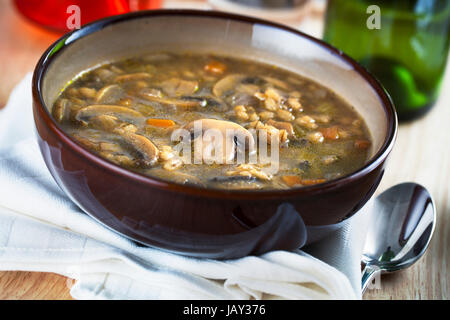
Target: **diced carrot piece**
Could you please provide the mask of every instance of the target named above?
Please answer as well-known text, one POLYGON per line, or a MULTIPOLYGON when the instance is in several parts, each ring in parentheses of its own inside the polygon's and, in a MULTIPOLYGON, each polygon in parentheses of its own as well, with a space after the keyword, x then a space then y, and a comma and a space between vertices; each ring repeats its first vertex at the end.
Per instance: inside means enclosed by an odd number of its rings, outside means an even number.
POLYGON ((211 72, 211 73, 219 75, 225 72, 226 68, 226 65, 220 62, 216 61, 213 61, 204 66, 205 71, 211 72))
POLYGON ((283 182, 287 184, 288 186, 292 187, 296 185, 312 185, 322 183, 326 181, 325 179, 302 179, 298 176, 294 175, 285 175, 287 176, 282 176, 282 178, 283 182))
POLYGON ((163 128, 167 128, 171 127, 175 125, 175 123, 173 120, 165 119, 159 119, 149 118, 151 119, 147 119, 146 123, 149 125, 150 125, 163 128))
POLYGON ((370 141, 366 140, 356 140, 354 144, 356 148, 361 149, 367 149, 370 145, 371 144, 370 141))
POLYGON ((334 126, 332 127, 319 129, 319 130, 323 135, 325 139, 334 140, 335 140, 339 139, 339 131, 338 127, 334 126))
POLYGON ((291 187, 295 185, 300 185, 301 183, 301 178, 299 176, 291 175, 285 175, 287 176, 282 176, 282 178, 283 182, 287 184, 287 185, 291 187))

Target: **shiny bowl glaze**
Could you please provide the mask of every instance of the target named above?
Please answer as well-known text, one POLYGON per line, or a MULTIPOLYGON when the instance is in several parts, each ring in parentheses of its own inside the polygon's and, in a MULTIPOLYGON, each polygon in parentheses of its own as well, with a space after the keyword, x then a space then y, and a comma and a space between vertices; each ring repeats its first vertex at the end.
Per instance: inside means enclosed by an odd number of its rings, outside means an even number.
POLYGON ((340 226, 342 222, 358 211, 372 196, 384 172, 385 161, 393 146, 397 129, 397 119, 391 100, 378 82, 364 69, 346 55, 323 42, 288 27, 257 19, 218 12, 187 10, 157 10, 132 13, 103 19, 63 36, 44 53, 35 69, 33 80, 33 109, 39 145, 47 167, 60 187, 80 208, 106 226, 137 242, 186 255, 211 258, 233 258, 278 249, 291 250, 312 242, 340 226), (318 185, 283 190, 263 191, 241 191, 215 190, 177 184, 142 175, 120 167, 92 153, 77 143, 61 129, 49 111, 56 96, 67 82, 82 71, 106 61, 110 61, 148 50, 160 51, 179 48, 212 51, 269 62, 311 76, 347 99, 355 106, 368 124, 374 141, 373 154, 365 166, 350 175, 318 185))

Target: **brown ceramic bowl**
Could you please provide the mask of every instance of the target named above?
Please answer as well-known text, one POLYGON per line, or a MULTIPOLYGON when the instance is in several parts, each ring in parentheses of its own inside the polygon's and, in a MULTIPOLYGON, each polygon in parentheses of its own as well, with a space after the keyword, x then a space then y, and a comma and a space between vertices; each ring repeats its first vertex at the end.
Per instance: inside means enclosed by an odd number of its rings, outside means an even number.
POLYGON ((35 70, 33 81, 34 116, 41 151, 49 170, 58 184, 73 201, 87 213, 108 227, 140 243, 191 256, 214 258, 231 258, 278 249, 295 249, 334 229, 360 209, 373 194, 383 174, 385 161, 393 146, 397 127, 396 115, 391 101, 380 85, 368 72, 347 56, 325 43, 293 29, 273 23, 246 17, 210 11, 175 10, 158 10, 133 13, 100 20, 62 37, 44 53, 35 70), (318 185, 276 191, 239 191, 213 190, 167 182, 129 171, 103 159, 85 149, 64 132, 51 115, 51 107, 64 85, 82 71, 102 63, 145 52, 179 50, 195 52, 213 52, 271 63, 313 79, 332 89, 354 106, 366 121, 373 139, 372 155, 364 167, 344 177, 318 185))

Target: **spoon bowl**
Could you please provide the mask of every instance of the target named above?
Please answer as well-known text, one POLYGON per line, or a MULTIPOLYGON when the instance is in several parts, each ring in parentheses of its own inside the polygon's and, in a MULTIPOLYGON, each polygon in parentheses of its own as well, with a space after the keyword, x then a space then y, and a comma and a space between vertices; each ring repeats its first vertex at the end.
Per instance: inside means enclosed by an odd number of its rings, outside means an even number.
POLYGON ((421 185, 414 183, 402 183, 385 191, 376 198, 374 206, 375 215, 369 228, 363 253, 362 261, 365 265, 362 277, 362 287, 363 293, 374 276, 380 272, 394 272, 409 267, 419 259, 425 252, 430 242, 435 227, 436 215, 434 202, 428 191, 421 185))

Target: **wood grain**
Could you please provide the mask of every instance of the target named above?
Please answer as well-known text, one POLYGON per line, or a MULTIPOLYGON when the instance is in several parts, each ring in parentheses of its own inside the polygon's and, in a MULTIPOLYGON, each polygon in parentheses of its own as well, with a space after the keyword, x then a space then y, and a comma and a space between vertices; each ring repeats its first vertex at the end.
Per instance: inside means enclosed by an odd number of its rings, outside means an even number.
POLYGON ((72 299, 69 292, 69 287, 72 282, 71 280, 59 275, 50 273, 25 272, 12 271, 8 272, 0 272, 0 300, 65 300, 72 299))
MULTIPOLYGON (((426 117, 413 123, 401 125, 396 145, 392 154, 384 177, 378 193, 395 184, 406 181, 414 181, 422 184, 430 190, 436 203, 438 220, 434 236, 427 253, 417 264, 406 270, 394 274, 381 276, 381 289, 367 291, 364 299, 449 299, 450 275, 450 254, 448 248, 450 244, 450 190, 449 186, 450 172, 450 136, 449 131, 450 109, 450 75, 448 69, 443 89, 443 94, 438 104, 426 117)), ((57 34, 38 28, 18 15, 13 8, 10 1, 0 1, 0 106, 6 104, 10 91, 23 76, 33 68, 43 51, 58 38, 57 34)), ((67 278, 55 274, 11 271, 9 272, 0 272, 0 299, 70 299, 67 278)))

